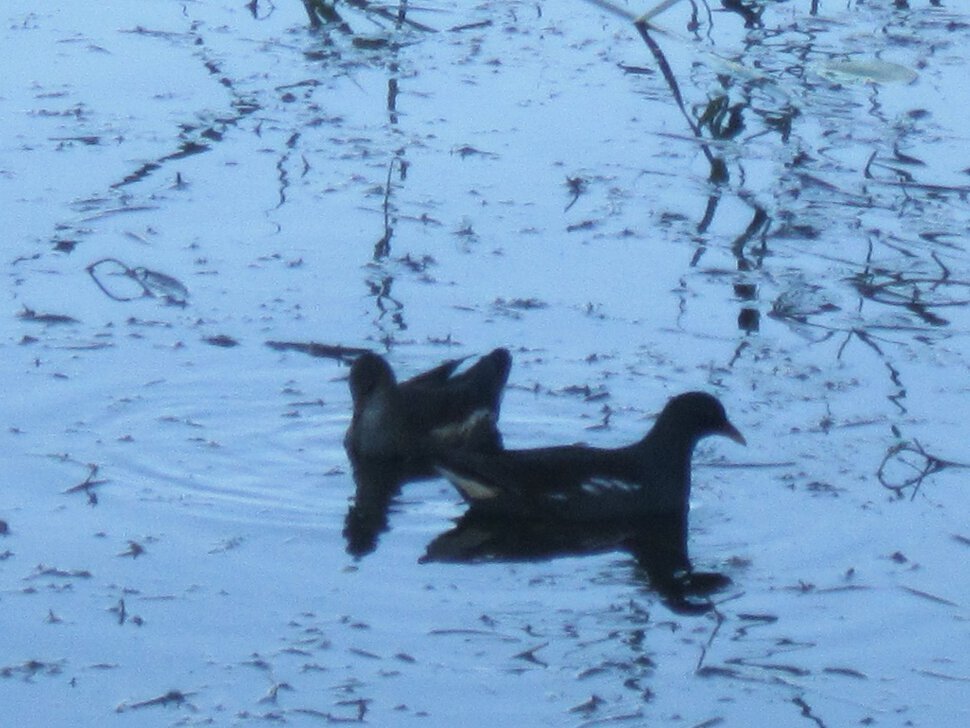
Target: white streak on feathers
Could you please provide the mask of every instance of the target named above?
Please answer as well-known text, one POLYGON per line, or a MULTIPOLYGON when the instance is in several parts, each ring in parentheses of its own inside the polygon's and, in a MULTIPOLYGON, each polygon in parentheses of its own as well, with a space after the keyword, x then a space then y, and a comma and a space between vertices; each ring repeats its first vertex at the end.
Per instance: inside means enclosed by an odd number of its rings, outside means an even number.
POLYGON ((630 481, 624 480, 600 477, 593 477, 583 482, 580 487, 585 494, 593 496, 598 496, 609 492, 630 493, 640 488, 638 484, 630 481))
POLYGON ((487 427, 494 422, 494 416, 488 408, 481 408, 472 412, 463 420, 442 425, 431 430, 428 436, 433 440, 439 442, 459 442, 467 438, 477 429, 481 427, 487 427))
POLYGON ((441 466, 437 466, 436 468, 440 474, 449 480, 468 500, 475 501, 489 500, 499 495, 499 490, 482 482, 455 472, 441 466))

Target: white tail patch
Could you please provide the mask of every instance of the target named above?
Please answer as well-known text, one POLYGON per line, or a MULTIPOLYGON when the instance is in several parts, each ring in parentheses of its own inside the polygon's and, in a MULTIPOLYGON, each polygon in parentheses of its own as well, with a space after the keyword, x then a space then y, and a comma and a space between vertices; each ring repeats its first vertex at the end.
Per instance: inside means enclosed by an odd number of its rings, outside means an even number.
POLYGON ((475 501, 488 500, 496 497, 500 494, 497 489, 482 482, 469 477, 464 476, 440 466, 436 466, 437 471, 451 482, 467 499, 475 501))

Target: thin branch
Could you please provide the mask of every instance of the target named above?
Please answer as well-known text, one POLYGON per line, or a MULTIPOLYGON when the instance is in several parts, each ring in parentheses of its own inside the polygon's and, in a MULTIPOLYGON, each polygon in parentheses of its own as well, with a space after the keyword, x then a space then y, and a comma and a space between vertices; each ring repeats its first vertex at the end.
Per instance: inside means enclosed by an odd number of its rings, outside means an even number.
POLYGON ((948 468, 970 468, 970 464, 946 460, 929 453, 917 439, 898 443, 888 449, 876 473, 878 480, 882 486, 894 492, 899 498, 903 498, 903 490, 912 487, 911 501, 915 498, 924 480, 929 476, 948 468), (886 473, 887 467, 892 460, 897 458, 916 473, 897 482, 891 481, 886 473), (906 453, 916 455, 923 463, 903 460, 900 456, 906 453))

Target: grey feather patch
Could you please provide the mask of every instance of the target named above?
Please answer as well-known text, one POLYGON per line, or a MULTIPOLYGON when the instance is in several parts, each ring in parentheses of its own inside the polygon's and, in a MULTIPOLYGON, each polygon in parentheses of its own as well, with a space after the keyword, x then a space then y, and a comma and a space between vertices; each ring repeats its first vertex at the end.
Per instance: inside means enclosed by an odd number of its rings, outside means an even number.
POLYGON ((472 412, 463 420, 446 424, 433 429, 429 433, 430 438, 439 442, 459 442, 469 438, 472 433, 482 428, 494 426, 494 417, 491 411, 486 408, 481 408, 472 412))

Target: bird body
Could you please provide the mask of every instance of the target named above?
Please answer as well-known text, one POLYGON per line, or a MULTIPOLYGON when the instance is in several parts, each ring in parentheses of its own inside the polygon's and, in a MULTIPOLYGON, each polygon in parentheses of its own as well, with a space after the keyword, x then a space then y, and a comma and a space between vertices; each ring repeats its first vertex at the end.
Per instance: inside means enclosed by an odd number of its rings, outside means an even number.
POLYGON ((384 460, 406 460, 423 458, 434 452, 453 449, 495 450, 501 447, 501 438, 496 427, 503 391, 511 366, 511 357, 508 351, 500 348, 483 357, 464 372, 455 374, 463 359, 449 360, 434 368, 399 384, 385 358, 373 353, 362 354, 352 365, 349 379, 354 414, 344 442, 351 457, 384 460))
POLYGON ((744 445, 744 438, 728 419, 720 402, 706 393, 692 392, 677 396, 668 403, 647 435, 637 443, 614 449, 599 448, 577 445, 491 452, 447 452, 436 458, 436 469, 455 486, 474 511, 488 515, 585 521, 634 519, 641 516, 686 513, 689 506, 691 457, 696 443, 706 435, 721 434, 744 445))

